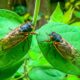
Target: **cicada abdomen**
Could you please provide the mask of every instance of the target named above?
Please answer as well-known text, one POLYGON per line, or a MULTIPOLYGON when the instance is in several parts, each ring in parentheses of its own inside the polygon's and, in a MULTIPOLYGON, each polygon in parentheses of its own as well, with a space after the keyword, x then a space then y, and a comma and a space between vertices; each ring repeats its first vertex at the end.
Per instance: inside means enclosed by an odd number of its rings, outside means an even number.
POLYGON ((69 43, 64 39, 63 39, 61 35, 57 34, 56 32, 52 32, 50 35, 50 38, 52 42, 53 40, 53 45, 63 58, 70 61, 71 63, 79 67, 80 67, 80 52, 77 50, 69 43))
POLYGON ((33 27, 31 23, 32 22, 28 22, 24 24, 17 28, 13 30, 6 36, 1 40, 0 41, 1 47, 2 45, 2 50, 5 50, 12 47, 13 46, 17 45, 17 44, 26 39, 33 29, 33 27))

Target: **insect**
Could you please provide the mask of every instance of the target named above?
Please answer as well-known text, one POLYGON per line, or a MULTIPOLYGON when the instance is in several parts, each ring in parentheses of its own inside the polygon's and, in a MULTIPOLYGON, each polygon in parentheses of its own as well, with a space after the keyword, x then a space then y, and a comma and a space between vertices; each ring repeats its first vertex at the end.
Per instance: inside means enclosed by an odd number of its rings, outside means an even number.
POLYGON ((55 32, 52 32, 50 35, 49 33, 50 39, 52 42, 54 46, 60 54, 64 59, 73 60, 74 60, 75 57, 79 57, 80 55, 79 55, 77 50, 69 43, 64 39, 63 40, 62 36, 55 32))
POLYGON ((13 30, 7 35, 2 39, 0 41, 0 45, 2 45, 2 50, 5 50, 12 47, 25 40, 28 36, 30 34, 35 34, 33 33, 32 33, 33 27, 31 23, 32 22, 28 22, 24 24, 17 28, 13 30))

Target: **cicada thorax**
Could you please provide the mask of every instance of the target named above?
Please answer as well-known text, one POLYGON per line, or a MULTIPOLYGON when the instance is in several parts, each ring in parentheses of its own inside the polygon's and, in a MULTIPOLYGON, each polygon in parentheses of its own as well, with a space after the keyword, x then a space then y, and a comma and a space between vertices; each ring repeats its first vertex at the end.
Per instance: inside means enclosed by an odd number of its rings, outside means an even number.
POLYGON ((2 49, 5 50, 12 47, 25 40, 28 36, 32 30, 33 27, 31 23, 29 22, 27 23, 26 23, 13 30, 1 40, 2 45, 2 49))

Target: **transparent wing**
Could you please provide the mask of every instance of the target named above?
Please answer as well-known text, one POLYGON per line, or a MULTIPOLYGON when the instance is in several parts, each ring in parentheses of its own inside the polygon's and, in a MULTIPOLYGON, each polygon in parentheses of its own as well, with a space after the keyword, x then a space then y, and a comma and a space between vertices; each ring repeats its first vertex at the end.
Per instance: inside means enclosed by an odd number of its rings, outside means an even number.
POLYGON ((54 44, 55 47, 62 57, 66 59, 70 59, 70 60, 74 58, 74 53, 75 55, 74 51, 75 53, 73 46, 69 44, 69 43, 64 40, 63 41, 63 42, 58 44, 54 44))
POLYGON ((1 42, 3 51, 4 50, 8 49, 16 45, 21 42, 25 39, 27 38, 27 36, 21 35, 14 35, 16 36, 11 36, 7 38, 4 38, 1 42))

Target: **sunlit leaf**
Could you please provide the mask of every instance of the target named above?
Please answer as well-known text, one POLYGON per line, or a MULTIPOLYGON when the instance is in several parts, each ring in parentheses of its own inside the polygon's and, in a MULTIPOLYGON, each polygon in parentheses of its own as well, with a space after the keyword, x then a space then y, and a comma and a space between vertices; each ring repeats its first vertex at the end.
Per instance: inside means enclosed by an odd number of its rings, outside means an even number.
POLYGON ((75 22, 70 25, 72 26, 79 26, 80 28, 80 22, 75 22))
POLYGON ((70 9, 66 12, 64 13, 63 20, 62 22, 65 23, 69 23, 70 19, 71 21, 73 10, 74 10, 71 6, 70 9))
POLYGON ((50 21, 57 22, 62 22, 63 13, 61 9, 60 10, 60 5, 59 2, 55 10, 52 14, 50 18, 50 21))
MULTIPOLYGON (((79 28, 74 26, 75 27, 72 27, 69 25, 58 23, 49 23, 45 25, 37 31, 38 35, 37 36, 37 40, 40 48, 42 52, 45 57, 50 63, 52 66, 53 64, 53 67, 64 72, 69 73, 67 74, 72 74, 79 75, 80 74, 80 70, 79 66, 72 64, 72 63, 63 58, 58 52, 53 45, 49 42, 45 42, 45 40, 49 40, 49 38, 48 34, 50 34, 52 32, 57 32, 58 33, 67 41, 75 48, 78 50, 80 50, 80 43, 79 45, 80 41, 80 29, 79 28)), ((79 62, 78 60, 77 63, 79 65, 80 63, 80 61, 78 58, 79 62)))

